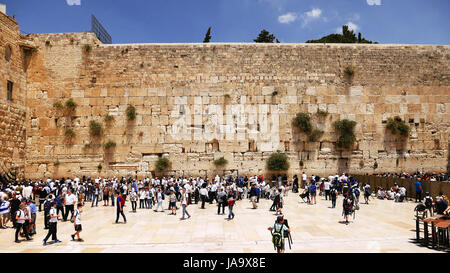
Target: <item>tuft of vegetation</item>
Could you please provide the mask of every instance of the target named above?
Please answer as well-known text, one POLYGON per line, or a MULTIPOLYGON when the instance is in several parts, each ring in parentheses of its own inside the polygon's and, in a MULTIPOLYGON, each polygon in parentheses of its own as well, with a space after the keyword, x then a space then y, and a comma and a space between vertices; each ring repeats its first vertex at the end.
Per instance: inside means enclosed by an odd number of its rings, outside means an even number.
POLYGON ((91 144, 85 144, 83 147, 83 149, 90 149, 91 148, 91 144))
POLYGON ((74 102, 73 98, 69 98, 65 103, 65 106, 67 110, 72 112, 73 111, 74 111, 77 106, 78 105, 74 102))
POLYGON ((303 113, 298 113, 294 119, 293 121, 293 125, 299 129, 301 131, 305 133, 310 134, 312 130, 312 127, 309 114, 303 113))
POLYGON ((135 120, 136 116, 136 109, 133 105, 129 105, 126 110, 126 115, 128 120, 130 121, 135 120))
POLYGON ((355 140, 356 142, 356 137, 354 133, 354 129, 356 125, 356 122, 351 120, 345 119, 344 120, 340 120, 335 122, 333 124, 335 128, 340 134, 340 135, 336 143, 337 147, 342 148, 349 149, 353 147, 355 140))
POLYGON ((164 157, 160 156, 156 162, 156 168, 158 171, 162 171, 169 167, 170 162, 168 158, 164 157))
POLYGON ((389 118, 387 122, 386 128, 391 131, 392 134, 395 135, 398 133, 401 137, 406 138, 409 136, 410 128, 404 121, 402 121, 400 117, 397 116, 393 118, 389 118))
POLYGON ((91 136, 95 136, 97 137, 101 135, 102 131, 102 125, 98 122, 94 121, 90 121, 89 128, 89 129, 91 136))
POLYGON ((64 133, 67 138, 71 138, 75 137, 76 134, 75 133, 73 130, 74 129, 68 128, 66 128, 65 131, 65 133, 64 133))
POLYGON ((230 99, 232 97, 228 94, 226 94, 223 96, 227 99, 230 99))
POLYGON ((217 166, 223 166, 227 164, 229 162, 223 157, 220 158, 216 160, 214 160, 214 164, 217 166))
POLYGON ((276 90, 272 92, 272 96, 274 96, 278 95, 278 90, 277 92, 276 90))
POLYGON ((116 147, 116 143, 114 141, 110 140, 108 140, 104 145, 104 149, 107 150, 111 149, 112 148, 116 147))
POLYGON ((115 119, 115 117, 111 115, 107 114, 104 116, 104 120, 106 123, 110 123, 114 121, 115 119))
POLYGON ((378 167, 378 164, 376 160, 373 167, 375 169, 379 168, 378 167))
POLYGON ((46 40, 45 45, 47 46, 51 46, 51 42, 48 40, 46 40))
POLYGON ((299 166, 302 167, 304 166, 304 164, 303 160, 300 160, 299 162, 299 166))
POLYGON ((349 67, 346 67, 344 71, 344 72, 347 76, 351 77, 354 75, 354 71, 353 68, 349 67))
POLYGON ((309 136, 308 140, 311 142, 315 142, 322 136, 324 132, 323 131, 318 129, 314 129, 309 136))
POLYGON ((102 169, 102 165, 100 163, 97 167, 98 170, 100 171, 102 169))
POLYGON ((85 44, 84 46, 84 50, 87 54, 88 53, 92 50, 92 46, 89 44, 85 44))
POLYGON ((63 104, 59 101, 58 101, 54 103, 53 106, 55 108, 58 110, 62 110, 64 108, 63 104))
POLYGON ((267 159, 267 163, 266 166, 268 170, 275 171, 285 171, 289 169, 289 163, 286 155, 281 153, 274 153, 270 155, 271 156, 267 159))
POLYGON ((60 165, 60 164, 59 160, 56 160, 53 165, 56 167, 60 165))
POLYGON ((317 115, 321 116, 319 117, 324 117, 328 116, 329 112, 328 111, 324 111, 320 109, 317 110, 317 115))

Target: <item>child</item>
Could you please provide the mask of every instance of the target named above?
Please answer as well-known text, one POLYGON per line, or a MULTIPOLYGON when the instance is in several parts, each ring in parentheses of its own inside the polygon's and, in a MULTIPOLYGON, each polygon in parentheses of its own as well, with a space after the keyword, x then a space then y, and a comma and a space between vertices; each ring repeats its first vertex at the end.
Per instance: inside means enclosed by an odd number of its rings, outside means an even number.
POLYGON ((76 233, 71 235, 73 241, 74 239, 75 241, 75 236, 77 236, 78 240, 82 242, 84 240, 80 238, 80 232, 82 231, 81 218, 82 209, 82 205, 83 204, 79 203, 77 204, 77 208, 74 214, 73 218, 74 226, 76 233))

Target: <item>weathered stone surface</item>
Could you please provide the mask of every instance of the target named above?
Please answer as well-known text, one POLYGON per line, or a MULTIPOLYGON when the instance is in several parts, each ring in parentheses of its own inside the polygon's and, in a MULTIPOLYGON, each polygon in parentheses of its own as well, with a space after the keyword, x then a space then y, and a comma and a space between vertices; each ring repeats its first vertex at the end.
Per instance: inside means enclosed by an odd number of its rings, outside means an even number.
POLYGON ((0 14, 0 55, 8 44, 14 48, 11 62, 0 61, 0 159, 8 164, 18 164, 23 175, 40 178, 44 175, 78 175, 96 171, 98 163, 103 165, 101 175, 155 175, 154 166, 158 156, 166 154, 173 163, 167 174, 211 175, 239 170, 239 174, 265 173, 265 161, 271 153, 278 151, 287 153, 290 161, 289 175, 303 171, 325 174, 345 171, 371 173, 375 158, 379 166, 376 171, 446 170, 450 129, 449 46, 395 45, 289 44, 156 44, 102 45, 92 33, 31 34, 27 37, 21 36, 16 21, 0 14), (357 141, 353 152, 344 152, 334 148, 337 138, 332 123, 343 118, 355 120, 357 141), (292 120, 297 112, 310 113, 314 127, 324 131, 317 143, 307 143, 307 136, 298 133, 292 126, 292 120), (386 133, 384 121, 398 115, 411 126, 411 137, 404 143, 386 133), (57 110, 52 105, 57 101, 64 102, 71 96, 78 105, 72 114, 57 110), (102 122, 103 132, 101 137, 93 138, 89 132, 90 120, 102 122), (25 41, 38 49, 27 60, 18 44, 25 41), (14 81, 13 101, 6 101, 6 80, 14 81), (101 146, 111 138, 117 145, 113 152, 107 154, 101 146), (128 121, 125 111, 128 105, 135 105, 137 117, 128 121), (225 156, 229 163, 219 170, 212 163, 220 156, 225 156), (69 143, 64 135, 65 128, 72 128, 76 135, 69 143), (342 71, 350 64, 356 74, 349 80, 342 71), (103 120, 106 113, 115 117, 109 124, 103 120), (329 112, 325 118, 316 115, 318 109, 329 112), (57 172, 53 166, 55 160, 62 162, 57 172), (396 158, 402 158, 402 164, 396 166, 396 158), (298 163, 301 159, 305 163, 302 170, 298 163), (85 50, 86 43, 92 46, 90 51, 85 50), (348 60, 359 60, 351 65, 348 60))

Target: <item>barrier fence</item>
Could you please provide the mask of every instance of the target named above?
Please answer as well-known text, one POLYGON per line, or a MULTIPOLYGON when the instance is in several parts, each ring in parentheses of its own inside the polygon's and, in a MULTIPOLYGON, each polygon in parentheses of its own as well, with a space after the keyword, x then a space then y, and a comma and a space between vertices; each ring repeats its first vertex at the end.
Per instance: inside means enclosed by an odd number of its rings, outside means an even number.
MULTIPOLYGON (((397 178, 385 177, 372 176, 360 175, 351 175, 354 177, 360 182, 360 185, 369 182, 372 190, 376 190, 377 187, 381 187, 385 189, 389 189, 394 186, 395 183, 406 188, 407 192, 407 197, 411 198, 415 198, 416 191, 414 183, 418 180, 416 179, 397 178)), ((437 197, 441 191, 445 196, 450 196, 450 182, 446 181, 421 181, 422 185, 422 199, 425 195, 425 192, 429 192, 431 197, 437 197)))

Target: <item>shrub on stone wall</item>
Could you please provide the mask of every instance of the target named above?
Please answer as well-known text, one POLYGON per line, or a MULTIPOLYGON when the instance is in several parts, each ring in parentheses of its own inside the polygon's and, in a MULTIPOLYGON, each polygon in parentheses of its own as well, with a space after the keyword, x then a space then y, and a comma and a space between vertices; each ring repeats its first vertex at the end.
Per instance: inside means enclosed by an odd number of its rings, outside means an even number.
POLYGON ((107 114, 104 116, 104 120, 106 123, 110 123, 114 121, 115 119, 115 117, 111 115, 107 114))
POLYGON ((273 171, 285 171, 289 169, 289 163, 286 155, 281 153, 274 153, 270 155, 270 156, 267 160, 267 169, 273 171))
POLYGON ((102 165, 100 163, 97 167, 97 168, 99 171, 102 170, 102 165))
POLYGON ((75 133, 73 130, 74 129, 68 128, 66 128, 65 131, 65 135, 67 138, 71 138, 75 137, 76 134, 75 133))
POLYGON ((395 135, 398 133, 401 137, 406 138, 409 136, 410 128, 404 121, 402 121, 400 117, 397 116, 393 118, 389 118, 387 122, 386 128, 391 131, 392 134, 395 135))
POLYGON ((76 104, 72 98, 69 98, 65 103, 65 107, 67 112, 70 113, 74 111, 78 105, 76 104))
POLYGON ((128 120, 131 121, 135 119, 136 117, 136 109, 133 105, 129 105, 126 110, 126 115, 128 120))
POLYGON ((217 166, 223 166, 227 164, 229 162, 223 157, 220 158, 216 160, 214 160, 214 164, 217 166))
POLYGON ((345 68, 344 72, 348 77, 352 77, 353 76, 355 72, 354 72, 353 68, 348 66, 348 67, 345 68))
POLYGON ((93 136, 100 136, 102 131, 102 125, 98 122, 94 121, 90 121, 89 127, 90 135, 93 136))
POLYGON ((60 165, 59 159, 58 161, 57 159, 54 163, 54 166, 57 167, 60 165))
POLYGON ((312 127, 309 114, 303 113, 298 113, 294 119, 293 121, 293 125, 299 129, 300 131, 308 134, 311 133, 312 129, 312 127))
POLYGON ((356 122, 351 120, 345 119, 343 120, 339 120, 335 122, 334 121, 334 126, 336 130, 336 131, 340 133, 340 135, 336 143, 337 147, 341 148, 350 149, 353 147, 355 140, 356 142, 356 137, 354 133, 354 127, 356 126, 356 122))
POLYGON ((322 136, 324 132, 323 131, 318 129, 314 129, 309 136, 308 140, 311 142, 315 142, 322 136))
POLYGON ((317 115, 321 117, 325 117, 328 116, 329 112, 328 114, 328 111, 324 111, 319 109, 317 111, 317 115))
POLYGON ((168 158, 164 157, 159 157, 157 161, 156 162, 156 168, 158 171, 162 171, 169 167, 170 162, 168 158))
POLYGON ((114 141, 110 140, 108 140, 104 145, 104 149, 107 150, 111 149, 112 148, 116 147, 116 143, 114 141))
POLYGON ((54 103, 53 106, 55 108, 58 110, 62 110, 64 108, 63 104, 59 101, 58 101, 54 103))
POLYGON ((85 46, 84 44, 84 49, 86 53, 88 53, 92 50, 92 46, 88 44, 86 44, 85 46))

